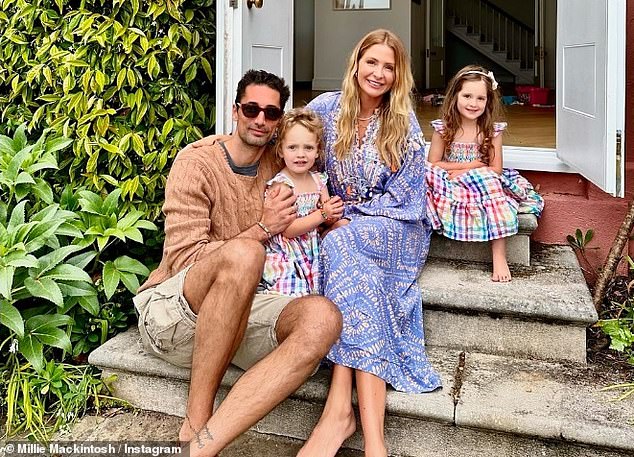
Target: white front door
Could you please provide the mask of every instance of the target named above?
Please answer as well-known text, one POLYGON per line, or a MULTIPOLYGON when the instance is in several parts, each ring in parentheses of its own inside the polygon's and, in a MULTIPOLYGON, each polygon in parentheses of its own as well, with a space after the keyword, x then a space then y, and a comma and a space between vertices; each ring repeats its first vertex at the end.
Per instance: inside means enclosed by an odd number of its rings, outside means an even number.
MULTIPOLYGON (((262 69, 281 76, 292 89, 293 75, 293 0, 217 0, 216 22, 217 48, 216 57, 216 133, 229 133, 232 129, 231 110, 238 81, 248 69, 262 69)), ((292 96, 286 106, 292 106, 292 96)))
POLYGON ((625 78, 625 0, 598 1, 594 0, 558 0, 557 61, 557 155, 565 163, 606 192, 616 196, 624 196, 624 162, 625 78))

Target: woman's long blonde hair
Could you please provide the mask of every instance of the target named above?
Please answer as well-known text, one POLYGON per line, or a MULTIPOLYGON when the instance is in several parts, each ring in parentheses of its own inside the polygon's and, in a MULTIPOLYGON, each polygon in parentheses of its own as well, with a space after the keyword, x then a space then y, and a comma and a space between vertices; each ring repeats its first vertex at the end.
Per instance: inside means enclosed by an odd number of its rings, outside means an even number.
POLYGON ((337 120, 338 138, 334 146, 336 157, 340 160, 351 153, 355 135, 356 120, 360 112, 360 106, 359 87, 357 79, 358 63, 369 47, 378 44, 385 44, 393 50, 395 58, 394 81, 391 89, 384 96, 383 101, 379 109, 380 127, 377 138, 376 144, 381 160, 394 170, 400 168, 404 154, 405 144, 409 128, 409 115, 412 109, 411 93, 413 86, 413 79, 408 55, 402 42, 394 33, 384 29, 378 29, 367 34, 357 45, 352 52, 342 85, 341 112, 337 120))
POLYGON ((441 115, 445 125, 444 131, 441 135, 445 143, 445 156, 449 153, 453 140, 461 126, 461 116, 457 108, 458 94, 466 81, 482 81, 486 84, 487 100, 484 111, 477 119, 478 132, 482 139, 480 150, 482 163, 490 164, 494 154, 494 149, 491 144, 494 136, 494 123, 498 121, 502 111, 499 92, 493 88, 492 79, 487 76, 489 70, 477 65, 468 65, 460 70, 449 82, 444 101, 441 110, 441 115))

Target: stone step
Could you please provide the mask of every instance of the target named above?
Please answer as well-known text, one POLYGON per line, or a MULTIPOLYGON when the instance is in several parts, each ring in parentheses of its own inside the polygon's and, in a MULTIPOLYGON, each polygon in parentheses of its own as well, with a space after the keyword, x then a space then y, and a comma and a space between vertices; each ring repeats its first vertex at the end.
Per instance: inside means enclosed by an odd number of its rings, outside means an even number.
MULTIPOLYGON (((412 457, 451 456, 483 456, 610 457, 634 455, 634 428, 627 424, 632 418, 632 408, 625 403, 611 402, 615 394, 599 390, 604 384, 598 379, 596 370, 548 362, 433 348, 429 351, 430 360, 442 376, 443 388, 431 393, 410 395, 388 390, 386 410, 386 438, 391 455, 406 455, 412 457)), ((111 339, 91 354, 89 361, 103 370, 103 376, 118 375, 113 385, 115 395, 142 409, 184 417, 188 385, 189 371, 171 365, 145 353, 138 344, 138 331, 132 329, 111 339)), ((329 372, 322 369, 289 398, 253 427, 253 431, 303 440, 308 436, 322 411, 328 388, 329 372)), ((240 376, 241 370, 231 367, 222 382, 221 399, 240 376)), ((343 446, 354 449, 362 449, 362 438, 357 431, 343 446)))
POLYGON ((586 327, 599 319, 574 252, 568 246, 549 246, 535 244, 531 267, 511 266, 513 280, 507 283, 495 283, 490 280, 490 266, 476 263, 433 258, 428 260, 418 281, 422 291, 427 345, 477 352, 560 361, 571 361, 584 364, 586 359, 586 327))
MULTIPOLYGON (((486 242, 465 242, 452 240, 441 235, 434 233, 430 247, 429 257, 459 260, 492 263, 490 243, 486 242)), ((538 225, 536 216, 532 214, 518 214, 519 230, 517 234, 507 238, 507 260, 510 264, 514 264, 526 266, 530 265, 530 236, 536 230, 538 225)))

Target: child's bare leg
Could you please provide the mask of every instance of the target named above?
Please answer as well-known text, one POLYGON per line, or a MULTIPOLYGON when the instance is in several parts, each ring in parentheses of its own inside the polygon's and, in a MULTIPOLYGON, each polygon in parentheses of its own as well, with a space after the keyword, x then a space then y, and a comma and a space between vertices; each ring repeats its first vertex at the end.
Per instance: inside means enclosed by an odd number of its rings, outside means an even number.
POLYGON ((352 379, 353 369, 340 365, 334 365, 331 384, 324 410, 317 425, 304 445, 300 450, 296 457, 334 457, 345 440, 356 431, 356 420, 352 406, 352 379))
POLYGON ((355 369, 360 416, 363 431, 364 441, 364 453, 365 457, 387 457, 387 452, 384 435, 384 426, 386 395, 386 385, 385 381, 372 374, 355 369))
POLYGON ((493 262, 493 272, 491 278, 492 281, 499 282, 507 282, 511 281, 511 275, 506 258, 506 242, 505 238, 500 238, 491 241, 492 256, 493 262))

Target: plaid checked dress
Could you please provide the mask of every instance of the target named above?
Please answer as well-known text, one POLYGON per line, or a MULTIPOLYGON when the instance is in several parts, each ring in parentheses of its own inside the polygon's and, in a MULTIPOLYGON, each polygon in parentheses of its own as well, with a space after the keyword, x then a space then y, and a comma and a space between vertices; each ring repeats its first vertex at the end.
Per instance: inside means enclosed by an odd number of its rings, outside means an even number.
MULTIPOLYGON (((434 230, 449 238, 462 241, 486 241, 514 235, 518 230, 518 213, 532 213, 539 216, 543 210, 544 200, 534 189, 530 182, 513 169, 503 169, 503 174, 499 175, 489 168, 476 168, 452 180, 444 169, 427 163, 426 171, 427 191, 427 213, 434 230)), ((480 145, 476 143, 466 143, 454 142, 443 160, 451 162, 467 162, 480 159, 480 145)), ((434 129, 441 134, 444 129, 444 123, 441 119, 430 122, 434 129)), ((506 127, 507 123, 495 123, 495 136, 501 134, 506 127)))
MULTIPOLYGON (((291 239, 287 238, 280 233, 274 236, 266 243, 266 258, 263 276, 259 289, 259 293, 275 293, 294 297, 302 296, 312 293, 317 293, 318 275, 319 237, 316 228, 306 233, 291 239)), ((296 194, 297 217, 303 217, 316 210, 321 191, 326 186, 327 180, 325 173, 316 173, 310 172, 316 184, 315 192, 296 194)), ((288 176, 280 172, 266 184, 270 186, 274 183, 283 183, 293 188, 294 184, 288 176)))

